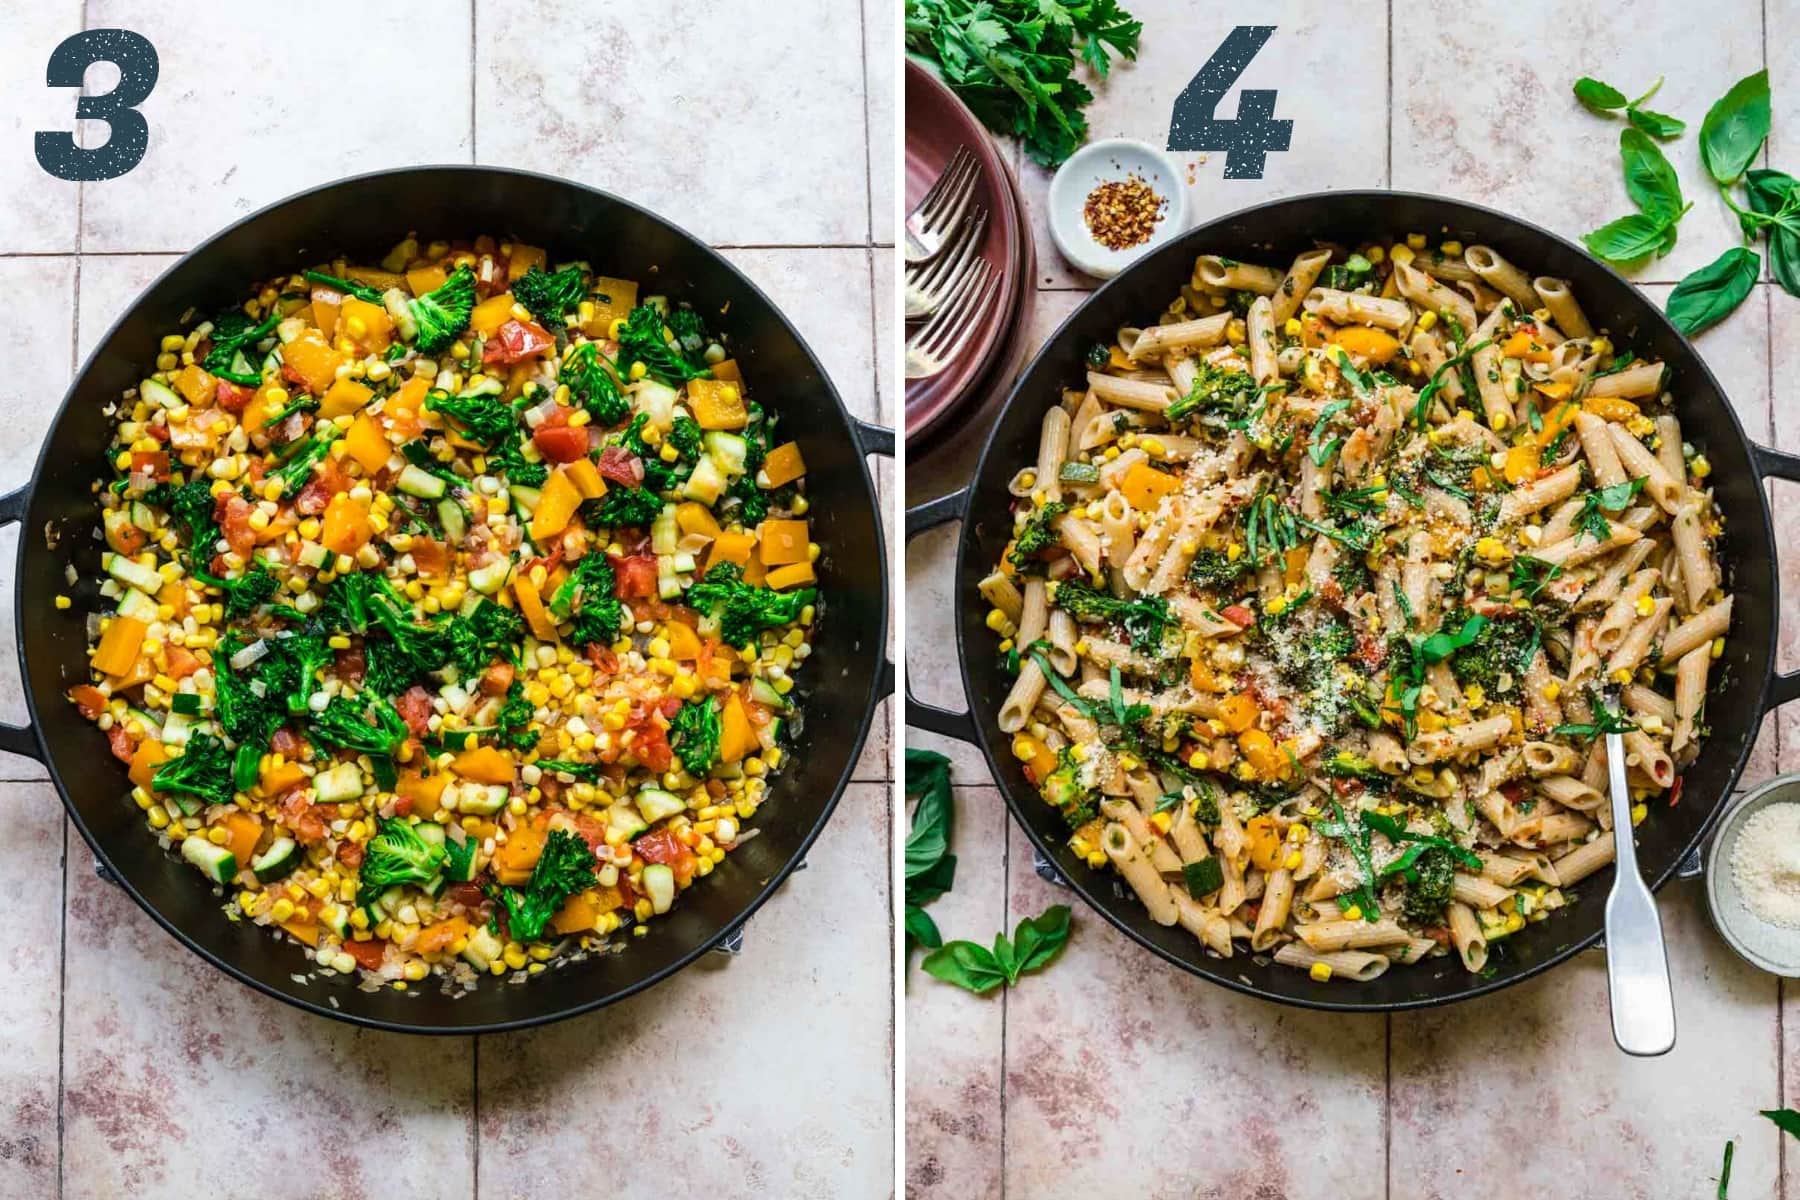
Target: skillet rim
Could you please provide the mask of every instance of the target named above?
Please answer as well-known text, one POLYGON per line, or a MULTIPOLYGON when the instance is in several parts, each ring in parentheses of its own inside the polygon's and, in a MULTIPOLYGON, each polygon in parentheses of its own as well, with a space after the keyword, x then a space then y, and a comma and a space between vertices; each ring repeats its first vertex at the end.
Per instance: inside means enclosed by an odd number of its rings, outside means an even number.
MULTIPOLYGON (((1700 353, 1632 281, 1569 240, 1526 219, 1478 203, 1438 194, 1387 188, 1358 188, 1297 193, 1233 209, 1189 230, 1106 281, 1065 317, 1018 372, 984 439, 974 470, 964 484, 954 572, 954 620, 959 670, 974 737, 1012 817, 1041 859, 1054 865, 1059 855, 1026 816, 1031 803, 1042 808, 1042 799, 1022 783, 1011 755, 1000 755, 988 736, 993 713, 976 713, 965 617, 973 588, 963 586, 977 515, 972 510, 979 487, 989 478, 990 458, 1016 405, 1026 402, 1025 382, 1091 306, 1115 289, 1123 290, 1144 268, 1216 234, 1223 226, 1251 221, 1283 206, 1351 201, 1378 204, 1402 200, 1435 207, 1444 214, 1471 214, 1512 227, 1523 238, 1551 242, 1583 258, 1642 301, 1651 318, 1675 338, 1686 361, 1671 365, 1696 372, 1717 397, 1727 425, 1757 477, 1756 496, 1761 539, 1753 538, 1771 564, 1779 564, 1766 481, 1772 474, 1761 468, 1760 445, 1747 436, 1728 394, 1700 353)), ((1348 1013, 1388 1013, 1440 1007, 1489 995, 1536 977, 1600 943, 1605 927, 1574 939, 1516 974, 1484 980, 1473 974, 1474 986, 1456 992, 1363 1003, 1277 994, 1244 981, 1222 967, 1231 960, 1209 957, 1195 940, 1192 958, 1179 955, 1153 940, 1095 897, 1102 878, 1057 869, 1060 878, 1094 913, 1138 945, 1189 974, 1253 998, 1302 1009, 1348 1013)), ((1648 885, 1658 892, 1705 842, 1730 803, 1756 740, 1753 733, 1745 735, 1724 787, 1686 845, 1648 885)), ((1780 629, 1779 570, 1771 570, 1771 619, 1762 652, 1763 674, 1745 724, 1753 730, 1769 712, 1769 699, 1777 674, 1777 652, 1780 629)), ((1444 224, 1455 226, 1456 217, 1447 215, 1444 224)), ((1130 910, 1146 921, 1141 908, 1130 910)))
MULTIPOLYGON (((120 887, 154 922, 184 947, 237 982, 293 1008, 355 1026, 385 1032, 433 1037, 470 1036, 520 1031, 582 1015, 637 995, 686 969, 742 928, 804 861, 849 788, 879 704, 893 689, 885 651, 890 620, 890 567, 879 497, 861 430, 883 428, 852 416, 828 370, 784 310, 717 248, 654 211, 614 193, 575 180, 507 166, 464 163, 421 163, 362 172, 304 188, 261 206, 213 232, 159 272, 108 325, 73 374, 42 439, 29 480, 0 498, 0 511, 16 515, 19 528, 13 605, 27 720, 22 732, 35 751, 18 750, 42 761, 69 818, 96 859, 102 878, 120 887), (739 913, 671 962, 622 987, 564 1007, 507 1020, 465 1025, 443 1025, 370 1017, 316 1001, 254 977, 202 945, 162 913, 107 856, 75 804, 43 737, 44 719, 26 653, 25 571, 29 552, 48 553, 40 538, 30 537, 39 486, 46 473, 54 434, 70 416, 77 393, 98 357, 143 301, 172 275, 236 232, 292 204, 351 185, 427 172, 443 172, 521 179, 586 193, 661 226, 697 250, 715 268, 729 273, 777 318, 816 371, 832 404, 846 448, 853 459, 873 524, 880 569, 875 580, 880 615, 872 637, 865 639, 869 688, 845 764, 824 807, 789 859, 762 883, 739 913)), ((521 996, 532 996, 530 987, 513 989, 521 996)))

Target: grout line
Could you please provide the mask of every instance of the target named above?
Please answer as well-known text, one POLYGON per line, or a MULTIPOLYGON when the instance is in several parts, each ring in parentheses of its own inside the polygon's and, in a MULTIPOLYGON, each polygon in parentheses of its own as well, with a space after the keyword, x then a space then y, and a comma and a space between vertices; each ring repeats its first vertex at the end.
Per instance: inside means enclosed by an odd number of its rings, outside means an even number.
POLYGON ((1385 160, 1386 186, 1391 189, 1393 185, 1394 113, 1394 0, 1386 0, 1387 36, 1386 76, 1387 112, 1387 135, 1385 160))
POLYGON ((470 0, 470 90, 469 113, 470 143, 470 160, 472 164, 478 163, 477 148, 477 105, 478 67, 478 46, 476 0, 470 0))
POLYGON ((857 27, 864 93, 862 99, 862 120, 864 128, 865 185, 866 241, 872 243, 875 229, 873 201, 873 172, 874 168, 869 117, 870 80, 867 43, 868 37, 868 19, 865 4, 859 2, 857 27))

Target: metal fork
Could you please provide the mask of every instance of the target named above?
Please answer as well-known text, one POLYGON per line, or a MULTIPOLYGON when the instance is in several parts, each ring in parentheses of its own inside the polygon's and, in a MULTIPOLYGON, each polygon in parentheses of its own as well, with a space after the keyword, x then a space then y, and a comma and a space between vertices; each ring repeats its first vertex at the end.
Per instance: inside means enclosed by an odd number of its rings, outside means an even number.
POLYGON ((905 295, 905 319, 910 320, 924 319, 935 313, 979 258, 988 216, 985 209, 976 208, 958 225, 949 242, 939 254, 927 263, 907 268, 905 295))
POLYGON ((905 258, 908 263, 920 263, 928 261, 942 250, 946 238, 955 229, 969 205, 982 170, 973 152, 963 145, 955 153, 926 194, 905 220, 905 258))
POLYGON ((909 341, 905 355, 905 377, 909 380, 929 378, 943 371, 968 345, 997 290, 997 273, 986 260, 978 260, 978 265, 968 273, 947 298, 943 306, 909 341))
MULTIPOLYGON (((1633 1056, 1656 1056, 1671 1050, 1676 1038, 1674 1004, 1664 939, 1655 902, 1638 869, 1626 769, 1626 753, 1620 733, 1608 731, 1605 736, 1615 856, 1615 878, 1605 906, 1605 942, 1613 1032, 1619 1049, 1633 1056)), ((1619 716, 1616 698, 1609 694, 1602 701, 1613 726, 1619 716)))

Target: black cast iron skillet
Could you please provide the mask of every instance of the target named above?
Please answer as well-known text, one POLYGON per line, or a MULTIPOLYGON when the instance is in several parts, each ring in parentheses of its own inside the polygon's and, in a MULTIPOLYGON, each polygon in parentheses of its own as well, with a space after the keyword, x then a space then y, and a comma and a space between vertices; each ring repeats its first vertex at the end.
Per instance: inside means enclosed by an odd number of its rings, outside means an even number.
POLYGON ((955 631, 970 713, 951 712, 907 698, 908 724, 980 745, 1013 813, 1038 850, 1094 909, 1137 942, 1186 970, 1247 994, 1312 1008, 1357 1011, 1393 1010, 1447 1003, 1498 990, 1560 963, 1600 938, 1609 874, 1584 882, 1574 905, 1496 944, 1490 974, 1470 975, 1453 956, 1391 971, 1369 984, 1321 984, 1264 956, 1211 957, 1186 930, 1157 926, 1108 870, 1094 871, 1067 851, 1061 819, 1025 779, 995 719, 1012 680, 1002 672, 975 585, 997 560, 1011 533, 1009 476, 1035 455, 1042 413, 1068 383, 1082 379, 1087 348, 1114 340, 1117 328, 1154 318, 1189 278, 1196 255, 1213 252, 1249 261, 1283 264, 1318 240, 1360 243, 1378 235, 1416 231, 1491 246, 1530 274, 1566 277, 1592 322, 1644 357, 1667 363, 1684 436, 1703 447, 1714 467, 1710 480, 1727 525, 1718 551, 1737 601, 1723 656, 1716 665, 1707 712, 1712 731, 1696 761, 1686 769, 1678 806, 1658 809, 1637 832, 1641 868, 1659 887, 1703 838, 1735 783, 1766 712, 1800 694, 1800 674, 1774 673, 1777 615, 1776 555, 1765 478, 1800 480, 1800 458, 1749 443, 1718 382, 1695 351, 1635 287, 1570 243, 1535 226, 1483 207, 1430 195, 1349 190, 1294 197, 1247 209, 1193 230, 1143 258, 1103 287, 1064 322, 1019 379, 986 442, 972 484, 907 512, 907 537, 951 520, 963 520, 956 566, 955 631))
POLYGON ((31 484, 0 499, 0 521, 21 523, 15 602, 31 725, 0 728, 0 748, 44 761, 75 824, 109 874, 176 939, 229 974, 278 999, 356 1024, 404 1032, 468 1033, 529 1027, 604 1005, 655 984, 719 943, 765 901, 812 845, 847 784, 879 700, 893 689, 885 654, 888 601, 882 524, 866 455, 892 455, 892 432, 850 418, 818 360, 773 304, 740 271, 700 241, 633 203, 565 180, 493 167, 444 166, 402 169, 354 177, 293 196, 249 216, 193 250, 160 277, 100 341, 70 388, 41 452, 31 484), (215 893, 148 835, 122 766, 106 752, 103 736, 64 699, 67 688, 88 679, 83 616, 101 575, 91 481, 110 476, 104 462, 112 428, 101 409, 136 384, 188 309, 206 313, 237 303, 253 282, 342 255, 374 262, 411 229, 425 239, 508 235, 548 248, 553 262, 583 257, 608 274, 642 281, 643 292, 691 301, 730 341, 751 385, 782 418, 782 431, 799 442, 805 460, 825 607, 809 665, 797 688, 803 718, 797 744, 753 825, 761 831, 620 952, 558 967, 516 987, 489 980, 472 993, 452 1000, 431 987, 363 992, 342 976, 298 984, 292 977, 311 967, 296 947, 250 924, 227 921, 215 893), (71 562, 82 577, 69 612, 52 607, 71 562))

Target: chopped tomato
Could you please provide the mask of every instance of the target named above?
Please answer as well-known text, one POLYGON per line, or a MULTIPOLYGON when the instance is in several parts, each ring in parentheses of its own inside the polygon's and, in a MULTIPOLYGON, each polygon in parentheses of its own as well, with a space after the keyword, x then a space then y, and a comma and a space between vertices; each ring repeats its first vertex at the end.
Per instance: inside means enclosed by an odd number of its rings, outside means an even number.
POLYGON ((235 491, 220 498, 216 506, 215 515, 224 537, 234 552, 247 559, 256 545, 256 530, 249 524, 249 517, 254 510, 251 504, 235 491))
POLYGON ((596 642, 588 645, 585 651, 590 663, 599 671, 605 674, 612 675, 618 673, 619 663, 616 654, 608 647, 600 643, 596 642))
POLYGON ((305 743, 291 730, 285 726, 275 731, 271 741, 271 750, 288 758, 294 758, 305 743))
POLYGON ((1234 604, 1226 606, 1220 610, 1223 617, 1227 620, 1241 627, 1249 627, 1255 623, 1254 613, 1246 606, 1234 604))
POLYGON ((584 457, 588 449, 588 438, 586 428, 563 426, 550 426, 546 424, 538 428, 533 435, 533 440, 544 459, 557 463, 568 463, 584 457))
POLYGON ((311 391, 307 378, 291 365, 285 363, 281 369, 281 376, 289 385, 291 389, 307 393, 311 391))
POLYGON ((354 646, 350 648, 338 651, 335 657, 335 670, 340 678, 358 686, 362 685, 367 669, 366 654, 362 646, 354 646))
POLYGON ((170 477, 170 457, 166 451, 133 451, 131 459, 131 474, 147 476, 157 482, 167 481, 170 477))
POLYGON ((523 322, 513 319, 502 325, 486 343, 483 352, 483 362, 489 364, 511 364, 544 352, 554 346, 554 341, 548 332, 533 322, 523 322))
POLYGON ((459 883, 449 886, 444 895, 454 905, 459 905, 466 909, 477 909, 483 905, 486 898, 480 886, 472 883, 459 883))
POLYGON ((608 555, 608 559, 615 572, 615 596, 624 599, 653 599, 657 593, 657 561, 655 555, 633 555, 623 557, 608 555))
POLYGON ((277 806, 281 820, 292 832, 296 840, 305 845, 315 844, 323 840, 327 832, 327 825, 307 796, 305 787, 296 787, 283 794, 277 806))
POLYGON ((122 726, 115 724, 107 733, 110 749, 113 755, 123 762, 130 763, 133 757, 134 746, 122 726))
POLYGON ((489 696, 503 696, 511 686, 515 677, 515 669, 511 663, 501 661, 490 666, 481 678, 479 689, 482 694, 489 696))
POLYGON ((662 698, 656 705, 656 711, 660 712, 666 719, 672 720, 682 708, 682 701, 676 696, 670 695, 662 698))
POLYGON ((393 806, 394 814, 399 817, 405 817, 412 813, 414 806, 414 798, 409 795, 398 795, 395 800, 393 806))
POLYGON ((386 941, 372 938, 364 941, 350 940, 343 943, 344 950, 354 958, 358 966, 365 970, 377 970, 381 965, 385 955, 386 941))
POLYGON ((573 820, 575 831, 586 843, 591 851, 598 851, 605 839, 606 825, 583 813, 574 815, 573 820))
POLYGON ((346 866, 355 869, 361 866, 365 853, 364 847, 354 842, 345 840, 337 847, 336 858, 346 866))
POLYGON ((1685 775, 1678 775, 1670 789, 1669 806, 1673 807, 1677 805, 1681 797, 1684 785, 1685 775))
POLYGON ((1371 670, 1379 669, 1383 664, 1387 656, 1387 646, 1385 640, 1365 632, 1358 634, 1356 645, 1352 658, 1371 670))
POLYGON ((428 729, 428 722, 433 710, 430 694, 422 687, 415 685, 395 700, 395 708, 413 735, 422 737, 428 729))
POLYGON ((167 662, 167 674, 178 680, 193 674, 204 665, 198 657, 184 647, 170 646, 165 651, 167 662))
POLYGON ((685 882, 691 878, 697 864, 697 857, 673 832, 666 829, 659 829, 636 839, 632 844, 633 852, 646 863, 655 863, 669 866, 680 881, 685 882))
POLYGON ((352 483, 334 459, 327 457, 322 462, 311 479, 300 492, 294 503, 295 510, 304 515, 318 515, 323 513, 334 495, 349 489, 352 483))
POLYGON ((241 414, 247 407, 255 393, 254 389, 241 386, 226 380, 221 379, 216 381, 215 399, 219 407, 234 414, 241 414))
POLYGON ((1501 784, 1499 790, 1509 803, 1517 804, 1525 797, 1525 788, 1522 784, 1515 782, 1501 784))
POLYGON ((636 736, 631 745, 631 750, 643 766, 659 773, 669 770, 673 761, 673 753, 664 730, 654 723, 647 723, 638 728, 636 736))
POLYGON ((598 473, 605 479, 633 488, 642 482, 645 472, 643 462, 634 454, 620 447, 613 446, 605 448, 600 454, 597 465, 598 473))
POLYGON ((168 443, 171 437, 170 431, 166 423, 159 421, 146 426, 145 431, 146 435, 159 442, 168 443))

